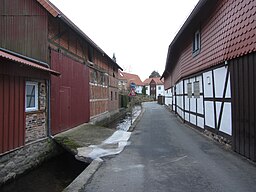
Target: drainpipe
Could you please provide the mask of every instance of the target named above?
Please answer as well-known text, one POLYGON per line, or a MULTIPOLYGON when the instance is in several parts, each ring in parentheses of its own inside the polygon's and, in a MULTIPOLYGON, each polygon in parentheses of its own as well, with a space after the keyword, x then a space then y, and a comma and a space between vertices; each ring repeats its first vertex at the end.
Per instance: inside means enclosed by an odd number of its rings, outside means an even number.
POLYGON ((47 122, 48 126, 47 135, 48 137, 53 138, 51 134, 51 115, 50 100, 51 91, 50 86, 50 80, 46 80, 47 88, 47 110, 48 108, 47 117, 47 122))

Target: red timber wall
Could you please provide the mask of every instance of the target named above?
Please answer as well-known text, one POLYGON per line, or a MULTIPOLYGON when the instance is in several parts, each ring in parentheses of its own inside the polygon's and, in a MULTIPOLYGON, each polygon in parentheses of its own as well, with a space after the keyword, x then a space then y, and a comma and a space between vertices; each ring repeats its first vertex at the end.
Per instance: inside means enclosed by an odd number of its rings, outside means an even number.
POLYGON ((22 146, 25 144, 25 119, 26 115, 25 110, 25 81, 32 79, 49 79, 49 74, 46 73, 39 70, 33 69, 29 67, 14 63, 4 59, 0 59, 0 154, 22 146))
POLYGON ((118 75, 118 70, 119 69, 115 68, 110 67, 109 70, 109 110, 110 112, 118 110, 119 106, 119 98, 118 83, 117 79, 118 75))
POLYGON ((44 8, 40 6, 38 2, 34 0, 1 0, 0 3, 0 47, 17 52, 23 55, 28 56, 35 59, 46 62, 48 61, 47 33, 48 22, 47 19, 47 13, 44 8))
POLYGON ((117 69, 118 68, 113 67, 111 63, 113 61, 108 61, 108 59, 103 57, 100 53, 96 52, 94 56, 94 61, 95 67, 91 68, 90 71, 90 110, 91 118, 92 118, 103 113, 108 112, 116 111, 119 107, 118 103, 119 105, 118 98, 119 98, 118 93, 117 74, 118 76, 117 69))
POLYGON ((201 17, 202 21, 197 21, 198 24, 194 31, 191 31, 191 34, 178 45, 183 48, 176 62, 170 64, 174 67, 170 75, 172 86, 182 78, 219 64, 226 60, 228 60, 256 51, 256 36, 255 32, 256 28, 256 5, 254 0, 219 0, 210 17, 204 22, 205 17, 201 17), (199 54, 195 56, 192 55, 192 47, 193 33, 200 29, 201 37, 201 50, 199 54))
MULTIPOLYGON (((117 92, 117 79, 112 80, 113 74, 113 61, 105 56, 107 55, 101 53, 90 45, 87 41, 78 35, 68 26, 60 20, 49 15, 49 29, 48 40, 50 44, 51 49, 58 51, 66 55, 74 60, 87 65, 89 69, 89 79, 90 85, 88 91, 89 91, 90 107, 90 116, 91 118, 106 112, 113 110, 118 109, 118 101, 110 101, 110 96, 111 92, 117 92), (88 63, 89 58, 88 55, 90 47, 93 48, 92 55, 92 62, 88 63), (111 91, 109 85, 112 85, 111 91), (116 83, 111 82, 115 81, 116 83)), ((114 73, 117 78, 117 68, 114 73)))
POLYGON ((89 121, 90 114, 89 113, 89 75, 89 71, 87 66, 68 57, 62 54, 52 50, 51 53, 51 65, 52 69, 60 72, 62 76, 58 77, 52 77, 51 82, 51 125, 52 135, 74 127, 89 121))

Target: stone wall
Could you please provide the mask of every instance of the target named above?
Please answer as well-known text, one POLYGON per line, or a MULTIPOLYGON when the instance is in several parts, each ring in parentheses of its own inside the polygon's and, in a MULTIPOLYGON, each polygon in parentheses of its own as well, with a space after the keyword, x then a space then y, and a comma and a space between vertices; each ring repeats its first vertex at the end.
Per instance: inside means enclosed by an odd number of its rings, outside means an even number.
POLYGON ((62 148, 59 147, 53 140, 46 138, 26 145, 25 146, 8 153, 4 154, 0 156, 0 186, 4 183, 10 180, 15 178, 25 172, 30 170, 34 168, 46 160, 62 152, 62 148))
POLYGON ((38 107, 38 111, 30 112, 26 113, 26 126, 25 139, 25 143, 28 143, 43 138, 47 136, 47 123, 46 116, 47 102, 47 98, 46 85, 44 81, 40 81, 39 84, 38 95, 39 103, 38 107))

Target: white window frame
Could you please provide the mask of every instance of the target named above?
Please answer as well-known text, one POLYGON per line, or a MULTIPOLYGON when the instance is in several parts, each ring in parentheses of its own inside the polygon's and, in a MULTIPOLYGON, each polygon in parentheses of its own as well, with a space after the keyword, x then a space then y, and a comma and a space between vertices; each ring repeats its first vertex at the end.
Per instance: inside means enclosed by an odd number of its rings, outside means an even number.
POLYGON ((198 30, 194 33, 193 42, 193 55, 195 55, 199 54, 201 47, 201 35, 199 30, 198 30))
POLYGON ((38 109, 38 82, 30 81, 26 81, 25 96, 25 108, 26 112, 37 111, 38 109), (35 94, 34 92, 35 98, 35 106, 33 107, 27 107, 27 85, 31 85, 35 87, 35 94))

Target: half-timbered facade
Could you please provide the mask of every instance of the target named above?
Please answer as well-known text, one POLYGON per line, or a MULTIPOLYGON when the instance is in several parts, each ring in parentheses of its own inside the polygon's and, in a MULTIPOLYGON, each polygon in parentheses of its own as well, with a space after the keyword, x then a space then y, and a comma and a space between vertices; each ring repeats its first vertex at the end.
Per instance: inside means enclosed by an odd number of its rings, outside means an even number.
POLYGON ((146 94, 150 96, 155 100, 156 100, 158 96, 162 95, 163 97, 164 93, 164 83, 161 79, 160 81, 160 77, 157 77, 153 78, 147 78, 143 83, 146 88, 146 94))
POLYGON ((60 11, 60 10, 47 0, 24 0, 26 1, 17 0, 9 1, 5 0, 1 0, 0 10, 2 15, 0 21, 0 46, 2 47, 49 64, 53 70, 60 71, 61 77, 52 77, 51 82, 50 111, 51 115, 50 130, 51 134, 56 134, 81 124, 88 122, 93 118, 106 113, 117 112, 119 104, 118 97, 118 85, 117 79, 119 66, 98 46, 60 11))
POLYGON ((253 160, 256 160, 255 114, 256 106, 255 94, 256 88, 253 82, 255 74, 254 67, 256 55, 256 22, 254 18, 256 17, 256 6, 253 0, 200 0, 195 8, 178 33, 169 47, 165 70, 162 76, 165 81, 166 99, 165 103, 181 118, 186 122, 210 134, 222 139, 226 142, 231 142, 233 150, 253 160))
POLYGON ((117 112, 119 108, 117 78, 118 64, 114 61, 56 7, 49 0, 0 0, 0 160, 4 159, 1 163, 4 168, 0 170, 0 184, 34 166, 43 160, 52 149, 53 143, 48 137, 88 122, 94 117, 107 113, 117 112), (5 169, 9 162, 14 165, 9 169, 5 169), (30 165, 24 165, 29 161, 30 165))

